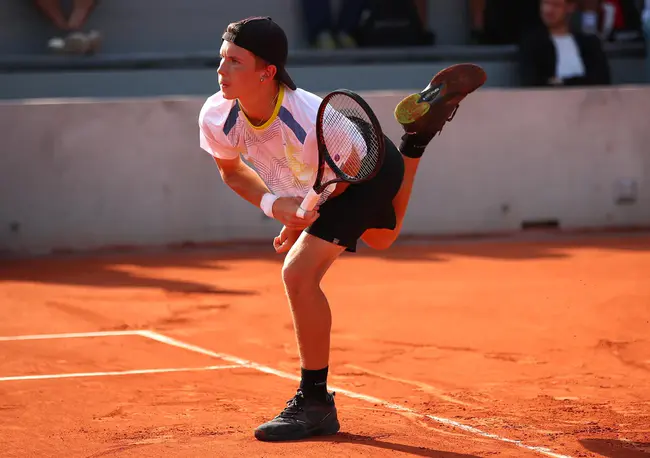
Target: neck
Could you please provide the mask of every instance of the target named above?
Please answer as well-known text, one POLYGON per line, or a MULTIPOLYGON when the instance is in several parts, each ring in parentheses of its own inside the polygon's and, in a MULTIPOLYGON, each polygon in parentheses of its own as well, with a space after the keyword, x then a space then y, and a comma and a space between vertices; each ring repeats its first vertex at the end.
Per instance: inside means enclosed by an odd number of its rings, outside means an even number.
POLYGON ((567 24, 563 23, 553 27, 548 28, 551 35, 565 35, 569 34, 569 28, 567 24))
POLYGON ((279 84, 261 86, 261 90, 248 94, 244 97, 240 97, 238 100, 242 110, 252 124, 257 125, 262 125, 272 116, 279 96, 279 84))

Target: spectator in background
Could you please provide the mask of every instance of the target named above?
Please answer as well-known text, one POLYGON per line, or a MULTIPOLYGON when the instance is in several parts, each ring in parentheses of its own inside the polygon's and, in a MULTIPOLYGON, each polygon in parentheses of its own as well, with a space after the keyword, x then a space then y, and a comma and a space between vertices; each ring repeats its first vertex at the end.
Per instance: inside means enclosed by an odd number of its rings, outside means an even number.
POLYGON ((569 20, 576 7, 576 0, 541 0, 541 15, 544 26, 529 33, 522 41, 520 48, 520 72, 523 85, 538 87, 548 86, 605 85, 611 84, 609 64, 600 40, 597 36, 577 32, 572 34, 569 30, 569 20))
POLYGON ((640 16, 641 9, 635 0, 582 0, 580 10, 576 17, 577 21, 573 28, 584 33, 598 35, 603 41, 629 41, 642 40, 642 34, 640 16))
POLYGON ((333 20, 332 6, 330 0, 302 0, 302 6, 308 40, 311 46, 322 49, 347 48, 362 46, 366 47, 431 45, 435 40, 434 34, 428 29, 428 18, 425 0, 341 0, 336 24, 333 20))
POLYGON ((96 52, 99 47, 101 38, 97 31, 92 31, 84 34, 83 29, 88 17, 96 4, 96 0, 74 0, 73 10, 67 19, 61 4, 61 0, 34 0, 36 5, 43 13, 65 37, 56 37, 50 40, 48 45, 51 50, 58 52, 77 54, 86 54, 96 52))
POLYGON ((360 21, 367 0, 342 0, 335 24, 333 17, 332 5, 330 0, 302 0, 302 8, 308 42, 312 46, 321 49, 349 48, 357 46, 356 40, 353 38, 360 21))
POLYGON ((435 34, 428 28, 428 15, 425 1, 415 0, 371 0, 366 3, 357 35, 358 42, 361 46, 372 47, 395 47, 428 46, 435 44, 435 34))
POLYGON ((476 44, 492 45, 515 44, 520 42, 522 36, 530 29, 541 25, 539 11, 540 0, 470 0, 470 10, 472 42, 476 44))

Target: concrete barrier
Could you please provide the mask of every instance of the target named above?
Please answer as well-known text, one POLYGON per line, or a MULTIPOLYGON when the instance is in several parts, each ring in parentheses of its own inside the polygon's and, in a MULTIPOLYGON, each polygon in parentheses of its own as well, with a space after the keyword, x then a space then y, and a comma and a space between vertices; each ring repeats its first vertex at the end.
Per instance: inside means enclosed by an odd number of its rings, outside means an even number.
MULTIPOLYGON (((197 116, 204 99, 162 100, 128 100, 122 101, 40 101, 0 103, 0 252, 7 254, 43 254, 58 250, 85 250, 111 246, 160 245, 271 238, 281 227, 223 186, 212 158, 198 148, 197 116)), ((483 89, 463 102, 455 118, 431 144, 421 165, 404 227, 404 234, 478 233, 519 230, 523 221, 556 220, 562 228, 650 226, 650 88, 619 87, 602 89, 550 91, 532 91, 483 89)), ((365 93, 389 136, 398 143, 401 132, 391 113, 404 93, 365 93)))

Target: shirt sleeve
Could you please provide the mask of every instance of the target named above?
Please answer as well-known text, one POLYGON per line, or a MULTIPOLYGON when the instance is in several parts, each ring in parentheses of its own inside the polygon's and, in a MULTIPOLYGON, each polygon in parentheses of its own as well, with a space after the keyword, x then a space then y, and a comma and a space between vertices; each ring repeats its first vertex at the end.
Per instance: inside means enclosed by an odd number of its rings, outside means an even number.
POLYGON ((235 159, 239 156, 239 152, 236 148, 229 144, 228 139, 223 135, 215 135, 215 129, 203 118, 201 118, 199 124, 199 143, 201 148, 213 156, 219 159, 231 160, 235 159))

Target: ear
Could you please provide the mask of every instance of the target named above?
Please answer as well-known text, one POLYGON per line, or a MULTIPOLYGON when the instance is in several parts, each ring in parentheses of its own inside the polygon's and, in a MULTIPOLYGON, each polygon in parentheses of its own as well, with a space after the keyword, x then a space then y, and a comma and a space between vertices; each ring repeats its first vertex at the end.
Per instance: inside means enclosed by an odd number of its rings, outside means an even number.
POLYGON ((275 79, 275 77, 277 73, 277 67, 274 65, 268 65, 265 69, 263 76, 266 79, 271 80, 275 79))

